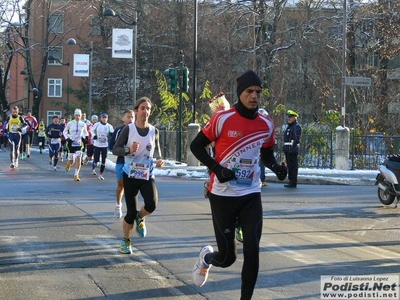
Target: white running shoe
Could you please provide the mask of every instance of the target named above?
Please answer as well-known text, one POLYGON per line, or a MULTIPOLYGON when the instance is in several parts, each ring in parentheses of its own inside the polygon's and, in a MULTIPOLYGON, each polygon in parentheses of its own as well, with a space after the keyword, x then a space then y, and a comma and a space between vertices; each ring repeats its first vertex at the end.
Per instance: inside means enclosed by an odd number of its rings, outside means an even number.
POLYGON ((95 170, 93 169, 91 173, 92 175, 96 176, 97 174, 95 170))
POLYGON ((116 205, 115 208, 115 215, 117 218, 121 218, 122 216, 122 205, 116 205))
POLYGON ((53 166, 53 170, 56 171, 57 171, 57 167, 55 166, 53 166))
POLYGON ((11 169, 14 169, 15 167, 14 163, 11 163, 10 166, 11 169))
POLYGON ((208 277, 208 273, 210 268, 212 265, 211 264, 207 264, 204 260, 204 256, 209 253, 213 253, 213 249, 212 246, 208 245, 202 248, 200 252, 199 257, 193 268, 192 275, 194 283, 198 286, 201 287, 206 283, 208 277))
POLYGON ((100 174, 98 177, 99 180, 104 180, 104 177, 100 174))
POLYGON ((18 166, 18 160, 16 160, 14 164, 15 168, 19 167, 18 166))

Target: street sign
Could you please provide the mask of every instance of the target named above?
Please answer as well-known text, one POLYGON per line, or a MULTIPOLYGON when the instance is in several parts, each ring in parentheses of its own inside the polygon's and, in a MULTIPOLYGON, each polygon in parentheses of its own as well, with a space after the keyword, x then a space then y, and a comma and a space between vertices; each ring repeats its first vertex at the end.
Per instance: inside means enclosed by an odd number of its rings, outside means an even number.
POLYGON ((345 79, 345 83, 346 85, 355 86, 370 86, 371 84, 371 78, 365 77, 346 77, 345 79))

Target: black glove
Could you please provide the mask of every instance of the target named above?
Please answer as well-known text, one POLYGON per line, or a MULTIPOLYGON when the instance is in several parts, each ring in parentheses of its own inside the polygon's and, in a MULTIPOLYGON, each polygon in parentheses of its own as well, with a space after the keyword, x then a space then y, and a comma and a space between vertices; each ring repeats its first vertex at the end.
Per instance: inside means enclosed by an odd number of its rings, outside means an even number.
POLYGON ((235 172, 227 168, 222 167, 219 163, 212 168, 212 170, 218 178, 219 182, 223 183, 232 180, 237 179, 236 175, 235 177, 235 172))
POLYGON ((20 128, 17 129, 18 132, 22 132, 22 129, 20 128))
POLYGON ((97 135, 94 135, 93 138, 93 140, 97 140, 97 135))
POLYGON ((286 178, 287 174, 287 167, 283 165, 278 164, 274 164, 271 169, 276 175, 279 180, 282 181, 286 178))
POLYGON ((72 143, 72 139, 71 138, 67 138, 66 141, 70 146, 72 143))
POLYGON ((88 142, 88 137, 84 137, 83 139, 82 137, 82 142, 85 144, 89 143, 88 142))

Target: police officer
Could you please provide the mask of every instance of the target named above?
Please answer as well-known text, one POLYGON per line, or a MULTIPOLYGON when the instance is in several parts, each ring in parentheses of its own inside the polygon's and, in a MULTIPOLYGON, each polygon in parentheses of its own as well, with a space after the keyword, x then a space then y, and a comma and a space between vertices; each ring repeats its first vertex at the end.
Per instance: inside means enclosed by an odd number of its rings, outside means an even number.
POLYGON ((299 114, 292 110, 287 110, 287 121, 288 125, 285 131, 284 138, 284 145, 283 150, 285 154, 287 164, 288 174, 289 183, 284 185, 284 187, 291 188, 297 188, 298 164, 298 155, 300 139, 301 139, 302 129, 300 125, 297 121, 299 114))

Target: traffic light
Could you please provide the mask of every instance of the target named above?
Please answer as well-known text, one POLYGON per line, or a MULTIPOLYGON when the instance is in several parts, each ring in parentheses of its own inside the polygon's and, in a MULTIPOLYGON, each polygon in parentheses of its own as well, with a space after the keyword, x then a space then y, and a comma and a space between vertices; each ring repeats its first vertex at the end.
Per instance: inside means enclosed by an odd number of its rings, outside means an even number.
POLYGON ((178 86, 177 88, 178 78, 178 73, 176 68, 169 68, 171 69, 167 69, 162 73, 167 77, 168 91, 173 94, 177 94, 178 86))
POLYGON ((189 88, 189 71, 187 67, 184 67, 183 70, 183 82, 182 91, 187 92, 188 92, 189 88))

